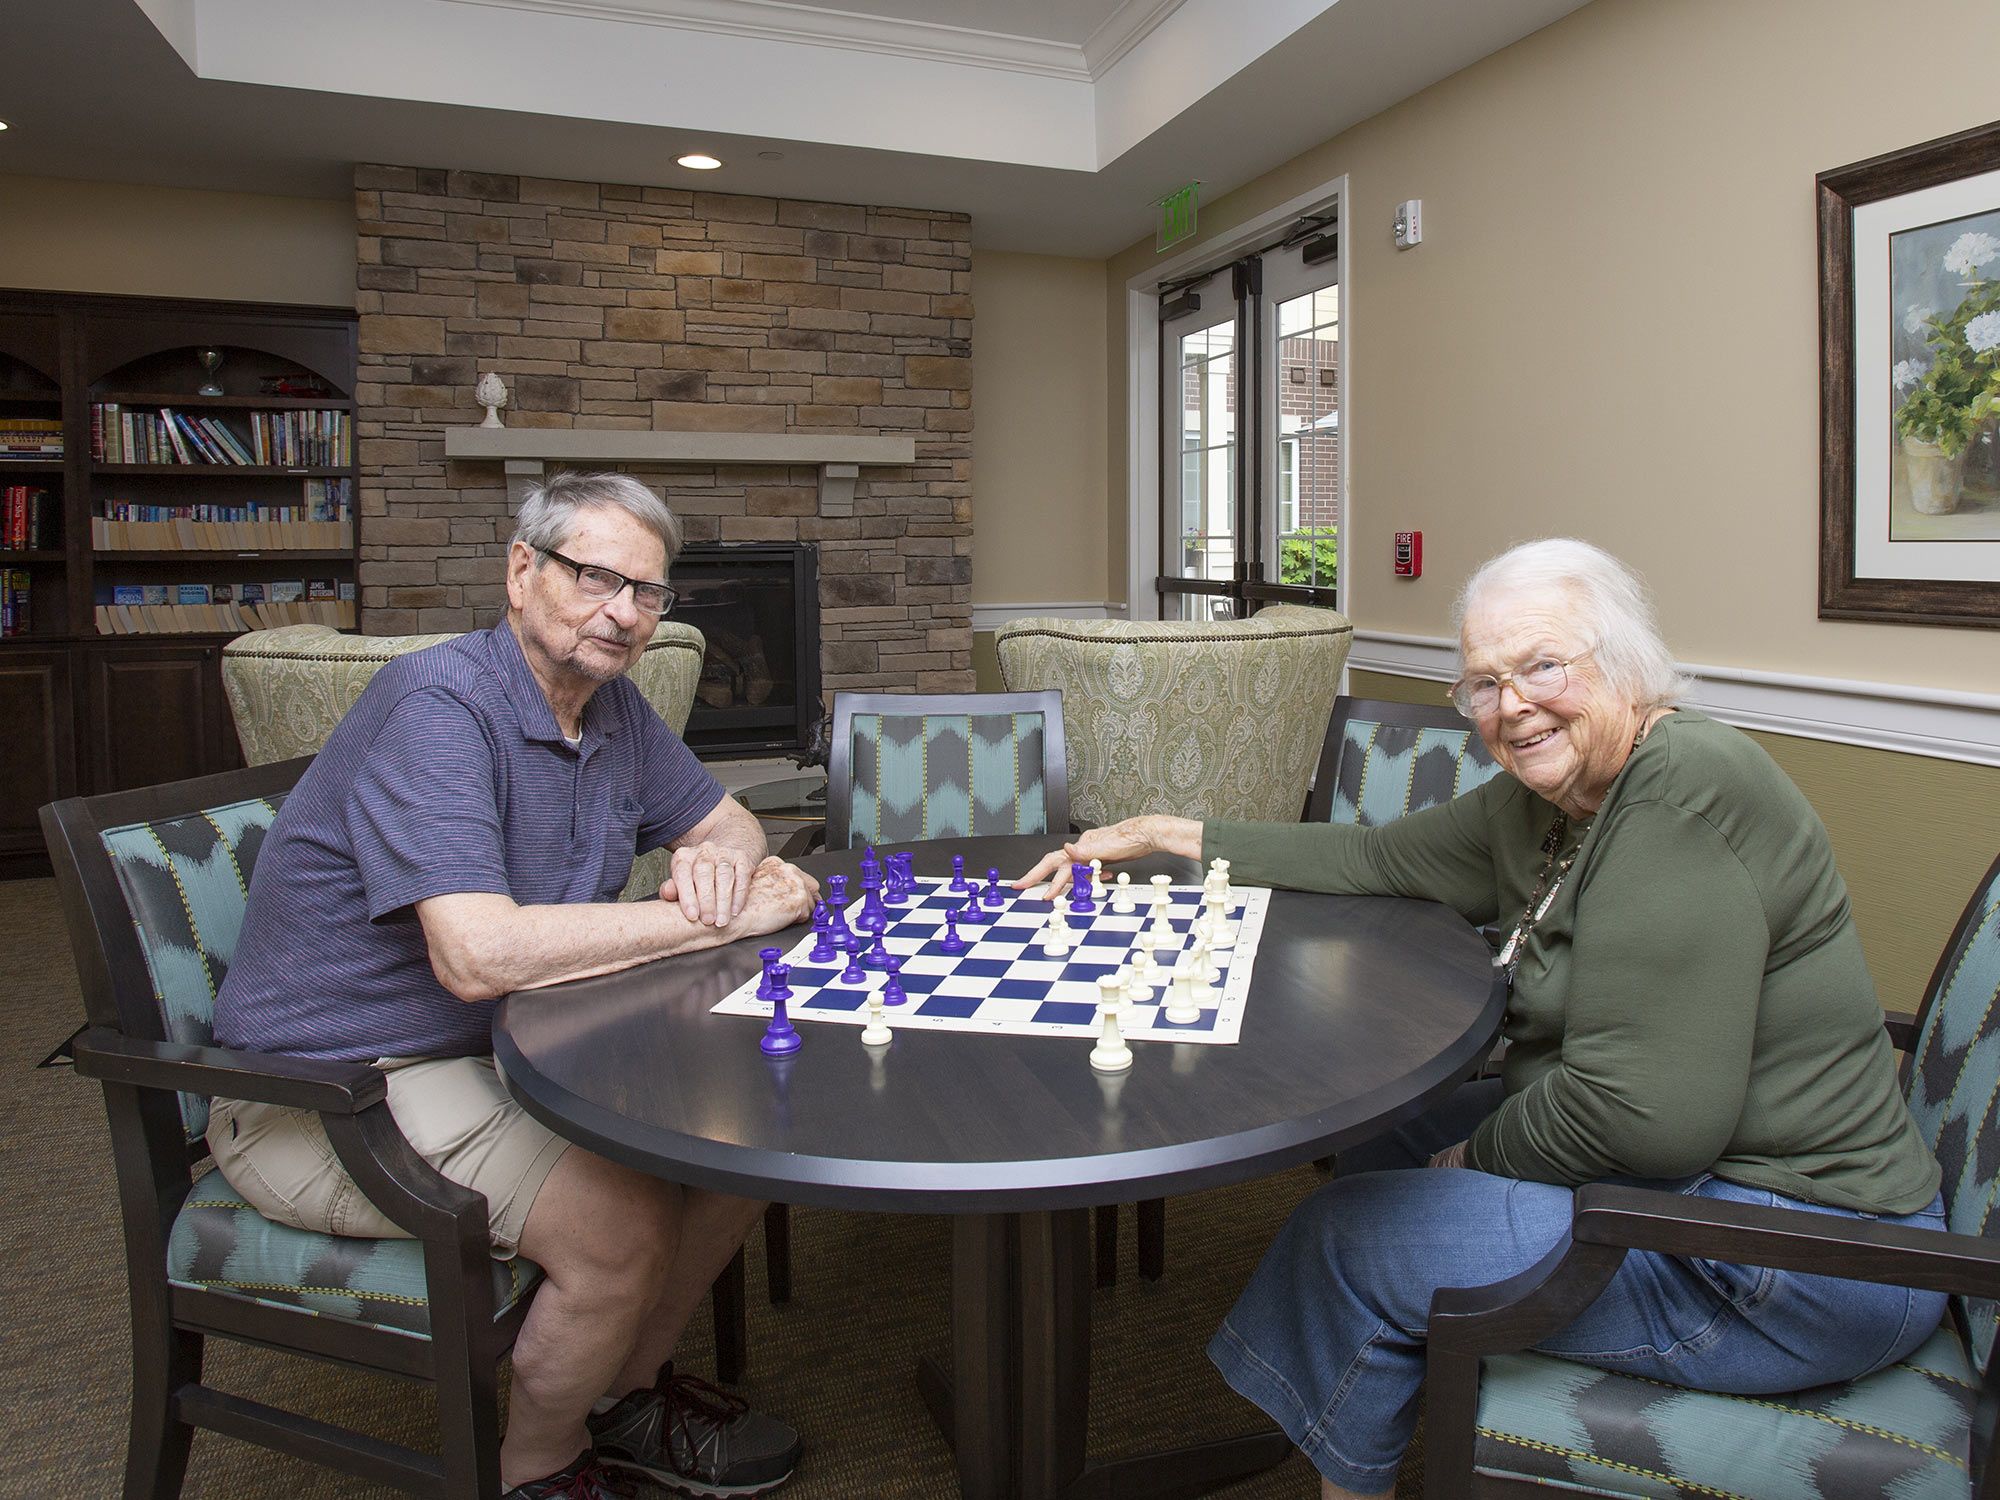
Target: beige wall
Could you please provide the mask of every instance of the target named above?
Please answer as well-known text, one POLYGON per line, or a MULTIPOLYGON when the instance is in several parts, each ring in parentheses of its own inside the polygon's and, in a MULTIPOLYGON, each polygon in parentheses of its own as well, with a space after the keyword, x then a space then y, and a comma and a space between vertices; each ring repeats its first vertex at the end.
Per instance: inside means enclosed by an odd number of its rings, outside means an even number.
MULTIPOLYGON (((1362 628, 1445 635, 1452 590, 1476 562, 1517 538, 1580 533, 1639 563, 1654 582, 1676 653, 1697 662, 1985 690, 2000 687, 2000 633, 1821 622, 1815 618, 1818 459, 1815 172, 2000 118, 2000 73, 1994 70, 1988 0, 1601 0, 1200 209, 1208 238, 1345 172, 1350 179, 1348 345, 1352 506, 1343 552, 1350 565, 1351 613, 1362 628), (1426 578, 1400 584, 1389 573, 1392 531, 1426 531, 1426 578), (1395 203, 1423 199, 1425 243, 1399 253, 1390 238, 1395 203)), ((1113 598, 1124 592, 1124 282, 1156 259, 1147 241, 1109 263, 1113 598)))
POLYGON ((352 202, 205 192, 54 179, 0 176, 0 285, 21 288, 352 307, 355 287, 355 221, 352 202))
POLYGON ((977 319, 972 355, 979 416, 974 431, 974 604, 1103 601, 1107 546, 1105 333, 1106 315, 1102 262, 1025 254, 974 252, 977 319))

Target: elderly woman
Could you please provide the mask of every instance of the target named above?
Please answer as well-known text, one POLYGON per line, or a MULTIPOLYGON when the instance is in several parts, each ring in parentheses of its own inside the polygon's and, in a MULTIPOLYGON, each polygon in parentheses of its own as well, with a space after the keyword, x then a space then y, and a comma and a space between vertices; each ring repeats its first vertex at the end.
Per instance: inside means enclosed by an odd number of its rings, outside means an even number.
MULTIPOLYGON (((1698 1195, 1941 1228, 1940 1173, 1901 1101, 1892 1053, 1826 831, 1799 791, 1748 737, 1674 704, 1686 687, 1659 636, 1640 580, 1614 558, 1585 542, 1555 539, 1522 545, 1486 563, 1467 584, 1458 608, 1463 674, 1451 693, 1506 774, 1463 796, 1381 827, 1215 824, 1148 815, 1083 835, 1063 857, 1116 861, 1155 851, 1230 859, 1235 879, 1327 891, 1432 898, 1506 934, 1495 960, 1510 985, 1503 1078, 1465 1086, 1429 1115, 1341 1160, 1342 1174, 1295 1211, 1208 1349, 1230 1384, 1270 1413, 1321 1471, 1326 1497, 1387 1493, 1412 1430, 1432 1291, 1499 1281, 1533 1265, 1567 1230, 1577 1185, 1630 1180, 1698 1195)), ((1942 1295, 1634 1252, 1600 1300, 1541 1349, 1671 1383, 1742 1393, 1785 1391, 1856 1376, 1905 1356, 1937 1325, 1942 1295)))

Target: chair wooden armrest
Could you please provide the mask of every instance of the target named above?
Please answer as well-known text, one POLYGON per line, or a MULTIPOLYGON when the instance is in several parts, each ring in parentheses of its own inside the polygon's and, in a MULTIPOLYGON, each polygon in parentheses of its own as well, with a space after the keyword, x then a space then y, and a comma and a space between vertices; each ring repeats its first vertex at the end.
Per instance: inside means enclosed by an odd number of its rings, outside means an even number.
POLYGON ((360 1063, 335 1062, 129 1038, 106 1027, 90 1027, 73 1041, 74 1062, 79 1073, 105 1081, 341 1114, 354 1114, 384 1100, 387 1082, 380 1070, 360 1063))

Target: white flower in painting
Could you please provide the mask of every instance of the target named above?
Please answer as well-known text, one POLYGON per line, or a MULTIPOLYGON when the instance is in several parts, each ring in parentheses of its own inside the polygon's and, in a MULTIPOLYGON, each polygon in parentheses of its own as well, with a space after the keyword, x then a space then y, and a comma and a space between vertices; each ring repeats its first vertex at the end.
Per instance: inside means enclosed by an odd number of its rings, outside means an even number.
POLYGON ((1986 352, 2000 346, 2000 312, 1990 312, 1971 319, 1966 325, 1965 338, 1970 348, 1978 352, 1986 352))
POLYGON ((1929 321, 1935 314, 1935 309, 1929 306, 1913 304, 1907 309, 1903 324, 1904 331, 1913 335, 1923 333, 1929 321))
POLYGON ((1960 235, 1946 253, 1943 261, 1944 269, 1960 275, 1971 275, 1975 269, 2000 257, 2000 240, 1983 233, 1969 231, 1960 235))
POLYGON ((1892 382, 1896 390, 1900 392, 1914 387, 1922 378, 1929 367, 1914 361, 1904 360, 1897 363, 1892 370, 1892 382))

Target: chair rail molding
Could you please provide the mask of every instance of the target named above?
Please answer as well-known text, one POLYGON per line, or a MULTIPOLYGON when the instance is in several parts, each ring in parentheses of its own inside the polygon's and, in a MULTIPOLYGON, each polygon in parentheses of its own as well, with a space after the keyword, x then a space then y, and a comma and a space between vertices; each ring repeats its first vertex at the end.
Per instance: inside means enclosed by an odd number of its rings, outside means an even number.
POLYGON ((549 463, 816 465, 821 469, 819 515, 852 516, 855 483, 861 466, 906 466, 915 463, 915 437, 909 434, 862 435, 555 428, 495 429, 467 424, 444 427, 447 460, 497 460, 504 464, 510 506, 518 510, 528 488, 541 480, 549 463))
MULTIPOLYGON (((2000 695, 1719 666, 1678 663, 1695 681, 1686 704, 1735 727, 2000 767, 2000 695)), ((1455 642, 1450 639, 1357 629, 1347 667, 1439 682, 1454 681, 1458 672, 1455 642)))

